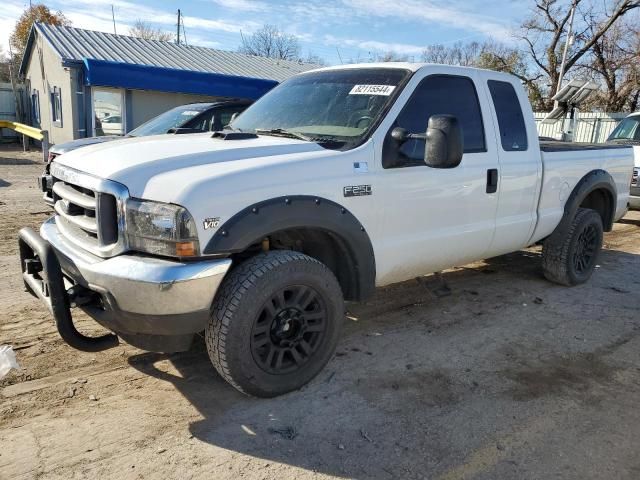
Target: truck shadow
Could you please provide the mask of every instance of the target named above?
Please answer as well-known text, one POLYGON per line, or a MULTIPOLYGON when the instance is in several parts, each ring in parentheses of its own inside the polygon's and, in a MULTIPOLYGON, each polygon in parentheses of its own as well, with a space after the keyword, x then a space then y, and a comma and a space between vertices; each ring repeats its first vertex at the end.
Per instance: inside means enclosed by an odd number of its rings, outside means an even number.
POLYGON ((23 158, 4 157, 0 157, 0 165, 31 165, 37 163, 36 161, 33 161, 29 159, 23 158))
POLYGON ((624 224, 633 225, 640 227, 640 219, 627 218, 623 218, 618 221, 618 223, 624 224))
MULTIPOLYGON (((204 343, 200 337, 188 353, 167 355, 147 353, 130 357, 129 364, 137 370, 172 384, 204 417, 188 426, 192 436, 217 447, 262 459, 265 479, 277 474, 277 464, 285 464, 309 471, 351 478, 432 478, 460 464, 487 436, 492 439, 499 428, 512 428, 523 401, 537 402, 541 396, 570 395, 571 390, 563 379, 562 356, 543 362, 550 353, 531 339, 536 319, 545 324, 583 321, 584 309, 577 299, 588 296, 592 302, 611 296, 611 285, 620 282, 636 298, 623 308, 640 308, 640 283, 619 278, 621 268, 640 268, 640 256, 616 251, 604 251, 603 261, 608 267, 597 272, 591 284, 568 289, 545 282, 540 269, 539 250, 526 250, 451 271, 442 275, 385 287, 364 305, 349 305, 344 336, 333 359, 317 378, 300 390, 274 399, 253 399, 240 394, 221 379, 210 364, 204 343), (154 367, 155 362, 168 358, 179 374, 169 374, 154 367), (469 437, 465 432, 469 425, 486 430, 469 437), (514 337, 523 344, 515 350, 521 358, 513 358, 514 337), (518 385, 535 377, 536 385, 518 385), (522 312, 521 319, 503 312, 522 312), (535 387, 537 396, 522 395, 535 387), (549 380, 548 389, 539 382, 549 380), (554 311, 561 301, 563 310, 554 311)), ((613 371, 600 356, 602 376, 591 379, 595 366, 570 359, 567 368, 579 379, 580 396, 584 398, 593 380, 605 385, 613 371)), ((554 330, 556 345, 573 343, 575 331, 567 327, 554 330)), ((612 306, 610 316, 626 314, 612 306)), ((602 340, 616 346, 615 339, 606 338, 602 340)))

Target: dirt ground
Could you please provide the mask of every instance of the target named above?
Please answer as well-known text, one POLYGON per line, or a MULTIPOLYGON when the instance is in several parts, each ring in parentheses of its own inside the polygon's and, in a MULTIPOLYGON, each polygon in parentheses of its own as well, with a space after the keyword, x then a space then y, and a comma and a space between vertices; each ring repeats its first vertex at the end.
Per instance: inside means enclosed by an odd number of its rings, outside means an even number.
MULTIPOLYGON (((334 359, 312 383, 299 391, 269 401, 242 396, 216 376, 200 340, 189 353, 166 355, 147 353, 125 345, 97 354, 77 352, 61 341, 43 305, 23 291, 16 252, 16 233, 21 226, 39 224, 48 214, 35 184, 42 167, 37 153, 0 152, 0 344, 13 344, 22 369, 0 380, 0 479, 191 479, 278 479, 343 478, 370 479, 640 479, 640 213, 631 213, 606 236, 606 248, 593 279, 585 285, 569 289, 548 283, 541 275, 538 249, 532 249, 460 268, 382 289, 366 304, 350 305, 343 337, 334 359)), ((79 314, 79 328, 96 334, 100 327, 79 314)))

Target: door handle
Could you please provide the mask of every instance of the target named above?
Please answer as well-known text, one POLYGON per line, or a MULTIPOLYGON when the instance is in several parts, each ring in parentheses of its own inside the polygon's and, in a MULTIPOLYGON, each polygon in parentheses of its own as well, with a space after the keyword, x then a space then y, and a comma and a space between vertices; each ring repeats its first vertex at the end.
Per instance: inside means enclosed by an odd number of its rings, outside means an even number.
POLYGON ((491 194, 489 193, 494 193, 497 191, 498 183, 498 169, 487 169, 487 178, 486 193, 491 194))

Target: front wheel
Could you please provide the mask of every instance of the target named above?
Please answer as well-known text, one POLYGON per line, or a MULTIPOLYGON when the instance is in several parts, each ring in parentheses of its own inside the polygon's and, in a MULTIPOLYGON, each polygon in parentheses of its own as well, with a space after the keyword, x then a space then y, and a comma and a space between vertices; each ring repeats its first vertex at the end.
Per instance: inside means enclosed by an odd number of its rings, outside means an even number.
POLYGON ((553 282, 568 286, 578 285, 587 281, 591 276, 595 268, 598 256, 601 250, 603 242, 603 226, 601 216, 593 209, 579 208, 566 234, 560 237, 552 235, 543 243, 543 266, 545 277, 553 282))
POLYGON ((206 346, 212 363, 222 377, 241 392, 260 397, 272 397, 300 388, 320 372, 334 353, 343 323, 344 309, 342 292, 334 275, 324 264, 302 253, 282 250, 260 254, 239 265, 225 279, 213 305, 211 318, 205 331, 206 346))

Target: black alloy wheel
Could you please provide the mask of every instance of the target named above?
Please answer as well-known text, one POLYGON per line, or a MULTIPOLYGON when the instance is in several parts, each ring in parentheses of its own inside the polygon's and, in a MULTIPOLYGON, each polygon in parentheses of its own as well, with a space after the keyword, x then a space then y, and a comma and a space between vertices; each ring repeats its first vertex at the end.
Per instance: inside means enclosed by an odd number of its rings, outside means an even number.
POLYGON ((300 285, 293 285, 280 290, 271 296, 262 307, 253 327, 251 337, 251 349, 255 362, 265 371, 272 374, 284 374, 293 372, 306 364, 322 341, 325 332, 327 312, 320 295, 311 287, 300 285))
POLYGON ((599 249, 598 240, 600 235, 596 228, 593 224, 588 224, 580 233, 577 240, 573 257, 573 261, 575 270, 578 274, 583 274, 592 269, 592 267, 599 249))

